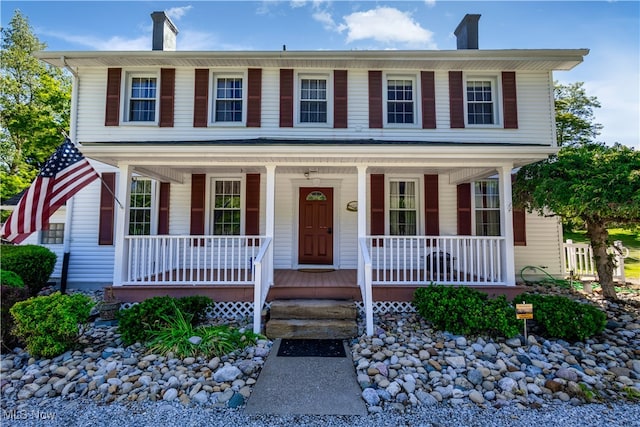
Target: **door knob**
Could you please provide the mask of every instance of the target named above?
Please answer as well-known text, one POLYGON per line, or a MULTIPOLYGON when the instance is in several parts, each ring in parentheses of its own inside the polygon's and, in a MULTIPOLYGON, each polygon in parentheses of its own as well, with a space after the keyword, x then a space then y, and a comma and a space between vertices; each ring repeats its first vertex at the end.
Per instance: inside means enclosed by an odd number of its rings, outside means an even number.
POLYGON ((327 229, 328 234, 332 234, 332 229, 333 228, 329 227, 327 229))

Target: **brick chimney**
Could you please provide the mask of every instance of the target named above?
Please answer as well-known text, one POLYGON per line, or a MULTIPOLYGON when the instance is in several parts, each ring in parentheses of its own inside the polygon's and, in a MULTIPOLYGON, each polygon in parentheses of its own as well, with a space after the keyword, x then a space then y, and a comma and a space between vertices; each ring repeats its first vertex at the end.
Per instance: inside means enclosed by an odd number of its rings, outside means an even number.
POLYGON ((457 39, 457 49, 478 49, 478 22, 480 18, 481 14, 466 14, 455 30, 454 33, 457 39))
POLYGON ((150 14, 153 21, 153 31, 152 50, 171 51, 176 51, 176 39, 178 32, 178 30, 164 11, 157 11, 150 14))

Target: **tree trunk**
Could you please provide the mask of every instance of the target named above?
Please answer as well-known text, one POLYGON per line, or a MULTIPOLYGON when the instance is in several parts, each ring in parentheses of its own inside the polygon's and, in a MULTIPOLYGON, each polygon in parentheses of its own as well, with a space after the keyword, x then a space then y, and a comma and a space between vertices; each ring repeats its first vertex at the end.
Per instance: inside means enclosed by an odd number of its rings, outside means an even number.
POLYGON ((591 219, 586 221, 587 229, 587 234, 590 239, 597 271, 599 279, 599 283, 602 288, 604 298, 608 300, 613 300, 617 299, 613 278, 613 271, 615 266, 613 261, 613 257, 607 253, 608 245, 608 232, 603 222, 591 219))

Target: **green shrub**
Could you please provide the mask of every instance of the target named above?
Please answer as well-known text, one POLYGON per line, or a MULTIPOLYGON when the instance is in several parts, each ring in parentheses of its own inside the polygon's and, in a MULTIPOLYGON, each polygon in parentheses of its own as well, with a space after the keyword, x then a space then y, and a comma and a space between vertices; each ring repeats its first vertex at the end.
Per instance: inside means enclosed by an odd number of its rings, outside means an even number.
POLYGON ((93 302, 89 297, 81 294, 65 295, 56 292, 48 296, 33 297, 15 304, 10 310, 15 322, 14 334, 25 342, 28 350, 33 356, 53 357, 73 348, 79 334, 79 325, 87 322, 93 302))
POLYGON ((425 287, 415 290, 413 303, 420 315, 433 324, 436 328, 456 334, 485 334, 510 337, 517 335, 519 331, 514 309, 503 296, 490 300, 486 294, 467 287, 459 287, 435 285, 425 287))
POLYGON ((11 333, 14 323, 9 310, 16 302, 24 300, 28 297, 28 292, 21 278, 14 272, 4 270, 0 270, 0 332, 1 346, 2 350, 10 350, 14 347, 19 344, 16 337, 11 333))
POLYGON ((191 357, 201 355, 206 357, 221 356, 254 343, 260 336, 250 331, 243 331, 224 325, 195 327, 192 323, 189 315, 185 315, 180 309, 175 308, 175 315, 171 317, 165 317, 166 324, 154 329, 148 330, 150 352, 166 355, 170 352, 179 358, 191 357), (202 339, 198 344, 191 343, 189 339, 196 336, 202 339))
POLYGON ((178 299, 167 296, 148 298, 128 309, 118 311, 117 315, 118 323, 118 327, 122 340, 127 344, 132 344, 136 342, 147 342, 150 338, 149 331, 158 329, 167 324, 167 318, 172 318, 176 316, 176 309, 181 310, 189 320, 190 324, 195 324, 205 318, 207 308, 213 305, 213 301, 210 298, 202 296, 194 296, 179 298, 178 299))
POLYGON ((524 294, 516 297, 517 302, 525 301, 533 305, 534 317, 535 322, 541 329, 540 333, 545 336, 573 341, 583 340, 603 331, 606 324, 606 313, 593 305, 579 302, 563 296, 532 294, 524 294))
POLYGON ((24 288, 24 282, 19 275, 12 271, 4 270, 0 270, 0 283, 2 286, 16 288, 24 288))
POLYGON ((12 271, 22 278, 28 289, 29 296, 36 296, 46 285, 54 269, 57 257, 52 251, 45 247, 36 245, 2 245, 0 256, 0 264, 3 270, 12 271))

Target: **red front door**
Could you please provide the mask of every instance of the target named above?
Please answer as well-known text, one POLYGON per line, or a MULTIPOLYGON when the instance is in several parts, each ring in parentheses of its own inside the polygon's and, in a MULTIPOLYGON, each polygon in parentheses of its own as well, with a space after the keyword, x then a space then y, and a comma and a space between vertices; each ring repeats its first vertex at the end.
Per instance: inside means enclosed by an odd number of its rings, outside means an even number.
POLYGON ((300 188, 299 193, 299 251, 298 264, 333 265, 333 188, 315 187, 313 188, 300 188))

